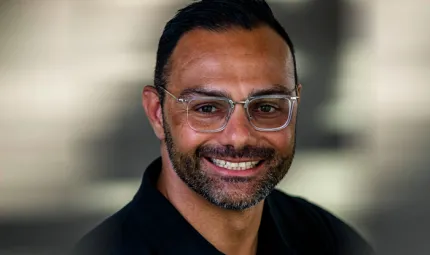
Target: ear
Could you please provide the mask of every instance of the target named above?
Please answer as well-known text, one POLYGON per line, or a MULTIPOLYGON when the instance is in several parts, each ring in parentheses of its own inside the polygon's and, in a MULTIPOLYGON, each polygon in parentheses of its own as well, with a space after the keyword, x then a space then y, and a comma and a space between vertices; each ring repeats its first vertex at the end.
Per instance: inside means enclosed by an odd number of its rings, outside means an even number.
POLYGON ((162 108, 158 93, 155 87, 149 85, 144 87, 142 94, 142 105, 145 111, 149 121, 156 135, 160 140, 164 140, 165 136, 163 127, 163 123, 162 108))
POLYGON ((303 85, 299 84, 297 86, 297 96, 299 97, 297 101, 298 101, 298 104, 300 104, 301 98, 301 94, 302 86, 303 85))

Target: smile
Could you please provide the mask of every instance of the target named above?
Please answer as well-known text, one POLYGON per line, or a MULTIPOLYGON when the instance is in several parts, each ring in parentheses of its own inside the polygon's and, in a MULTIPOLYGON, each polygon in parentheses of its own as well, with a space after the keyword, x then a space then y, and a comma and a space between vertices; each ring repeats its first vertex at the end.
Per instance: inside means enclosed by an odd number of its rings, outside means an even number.
POLYGON ((232 162, 224 160, 212 158, 210 158, 210 160, 213 164, 217 166, 225 169, 238 171, 251 169, 256 167, 261 161, 252 161, 236 162, 232 162))

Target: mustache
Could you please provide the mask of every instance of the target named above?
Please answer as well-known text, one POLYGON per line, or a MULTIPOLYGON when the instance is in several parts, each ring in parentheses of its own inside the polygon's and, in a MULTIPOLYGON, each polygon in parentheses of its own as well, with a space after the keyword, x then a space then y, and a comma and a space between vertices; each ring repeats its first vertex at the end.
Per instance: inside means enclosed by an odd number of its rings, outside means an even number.
POLYGON ((267 159, 274 158, 276 154, 276 152, 273 148, 263 147, 246 146, 238 150, 237 150, 232 146, 217 146, 205 145, 198 148, 197 147, 196 154, 199 157, 218 157, 241 158, 263 158, 267 159))

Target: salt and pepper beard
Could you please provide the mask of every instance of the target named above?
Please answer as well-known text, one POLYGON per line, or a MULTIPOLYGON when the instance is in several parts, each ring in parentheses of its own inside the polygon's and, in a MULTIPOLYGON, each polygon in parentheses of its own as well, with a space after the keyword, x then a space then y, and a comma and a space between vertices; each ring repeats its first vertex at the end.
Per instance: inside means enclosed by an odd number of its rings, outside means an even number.
POLYGON ((230 146, 217 147, 206 145, 200 146, 193 152, 183 153, 178 150, 170 131, 170 127, 164 119, 164 113, 163 116, 165 141, 170 160, 174 170, 179 177, 186 185, 211 203, 222 208, 232 210, 244 210, 254 206, 267 197, 288 172, 295 154, 295 135, 293 141, 292 150, 290 154, 286 156, 280 156, 273 148, 263 147, 245 147, 239 151, 230 146), (214 177, 209 175, 202 167, 202 161, 203 157, 210 158, 221 158, 225 157, 236 158, 263 158, 267 173, 263 176, 253 177, 214 177), (222 186, 227 185, 239 185, 246 182, 253 182, 251 195, 245 192, 229 192, 222 186))

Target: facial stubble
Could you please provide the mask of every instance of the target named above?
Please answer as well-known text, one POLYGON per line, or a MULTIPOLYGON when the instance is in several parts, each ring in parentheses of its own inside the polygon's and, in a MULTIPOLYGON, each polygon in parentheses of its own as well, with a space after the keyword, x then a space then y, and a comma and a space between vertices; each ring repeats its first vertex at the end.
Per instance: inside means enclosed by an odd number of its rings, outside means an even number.
POLYGON ((272 148, 264 147, 246 147, 240 150, 236 150, 229 146, 220 148, 212 146, 204 145, 198 147, 193 151, 186 153, 179 151, 172 136, 170 127, 165 119, 163 118, 166 146, 173 169, 177 175, 188 187, 211 203, 222 208, 232 210, 243 210, 253 207, 268 196, 287 173, 292 163, 295 152, 295 137, 294 135, 291 153, 286 156, 282 156, 272 148), (250 158, 257 157, 264 158, 264 163, 267 169, 264 175, 256 177, 225 177, 210 175, 202 163, 204 158, 215 158, 218 157, 231 157, 235 158, 246 157, 250 158))

